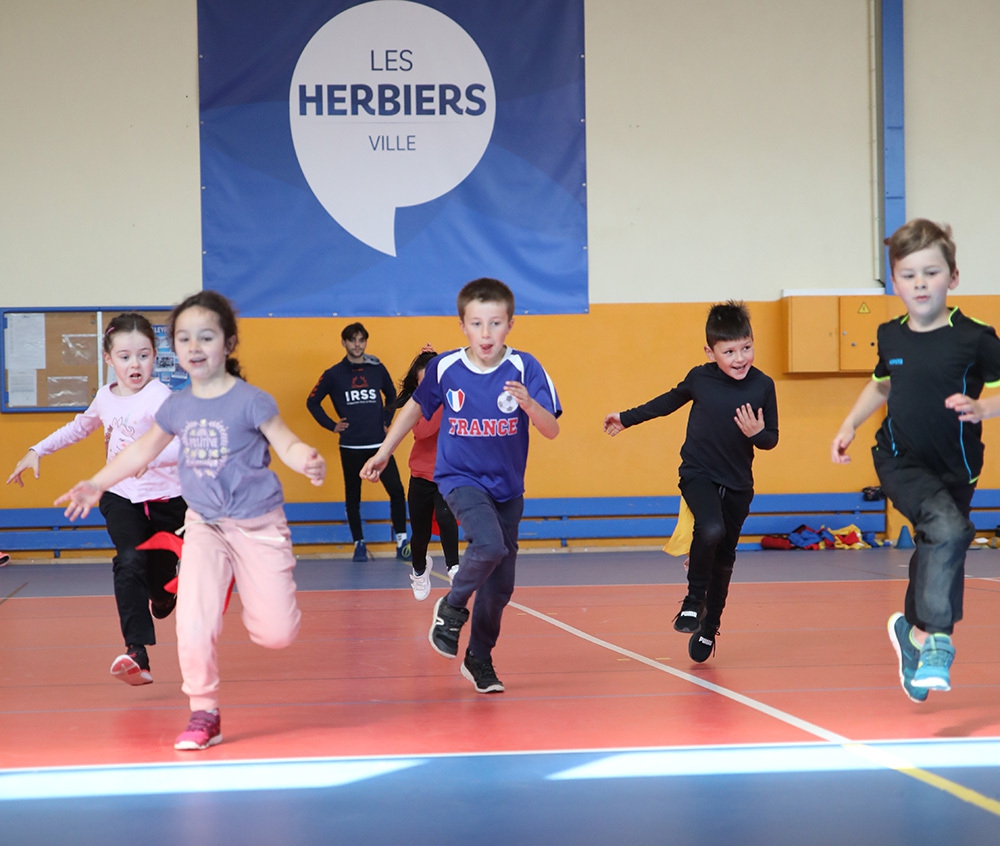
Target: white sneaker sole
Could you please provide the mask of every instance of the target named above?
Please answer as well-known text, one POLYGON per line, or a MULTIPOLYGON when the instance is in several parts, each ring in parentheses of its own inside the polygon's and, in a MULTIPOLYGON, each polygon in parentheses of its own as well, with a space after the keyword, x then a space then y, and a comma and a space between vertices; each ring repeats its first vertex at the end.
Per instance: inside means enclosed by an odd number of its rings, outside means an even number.
POLYGON ((153 679, 150 671, 142 669, 127 653, 117 657, 111 665, 110 672, 116 678, 131 686, 138 686, 152 683, 153 679))
POLYGON ((223 736, 220 734, 209 739, 207 743, 203 745, 199 745, 192 741, 177 741, 174 745, 174 749, 182 751, 190 751, 203 750, 219 743, 223 740, 223 736))
POLYGON ((484 688, 480 688, 474 677, 463 662, 460 669, 463 676, 472 683, 478 693, 487 694, 505 692, 504 684, 498 680, 497 683, 488 686, 484 688))

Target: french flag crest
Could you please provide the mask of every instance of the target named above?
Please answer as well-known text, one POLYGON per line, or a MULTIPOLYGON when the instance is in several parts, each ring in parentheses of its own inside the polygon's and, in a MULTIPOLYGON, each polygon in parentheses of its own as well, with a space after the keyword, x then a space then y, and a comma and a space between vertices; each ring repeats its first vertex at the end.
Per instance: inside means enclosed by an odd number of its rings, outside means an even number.
POLYGON ((450 389, 446 391, 446 399, 450 408, 455 412, 459 412, 464 405, 465 395, 464 391, 460 389, 450 389))

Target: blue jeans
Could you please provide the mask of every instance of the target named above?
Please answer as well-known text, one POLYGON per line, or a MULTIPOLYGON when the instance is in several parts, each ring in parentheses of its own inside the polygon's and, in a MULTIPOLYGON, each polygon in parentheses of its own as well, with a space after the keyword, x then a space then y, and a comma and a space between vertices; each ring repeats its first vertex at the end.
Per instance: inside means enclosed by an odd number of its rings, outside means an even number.
POLYGON ((476 486, 461 486, 445 494, 445 500, 461 526, 468 544, 462 558, 460 568, 445 599, 448 604, 457 608, 465 608, 474 592, 476 596, 471 618, 469 653, 482 660, 489 659, 499 636, 503 611, 512 596, 515 582, 515 566, 518 547, 518 529, 523 510, 523 496, 501 504, 476 486))
POLYGON ((884 491, 895 507, 913 524, 915 549, 909 563, 909 578, 904 607, 907 622, 927 632, 951 634, 955 623, 962 619, 963 606, 965 555, 975 535, 975 528, 969 517, 975 484, 946 485, 939 477, 915 460, 893 456, 875 447, 872 451, 876 470, 884 491))

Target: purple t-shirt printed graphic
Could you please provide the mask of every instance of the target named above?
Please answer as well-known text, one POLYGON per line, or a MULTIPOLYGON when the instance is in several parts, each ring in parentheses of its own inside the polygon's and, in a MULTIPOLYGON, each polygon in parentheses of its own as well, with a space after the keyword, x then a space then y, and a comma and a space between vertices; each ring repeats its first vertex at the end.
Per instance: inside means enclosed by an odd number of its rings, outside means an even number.
POLYGON ((218 478, 227 461, 229 452, 228 441, 228 431, 222 420, 188 420, 184 425, 179 436, 184 446, 184 462, 198 477, 207 476, 213 479, 218 478))

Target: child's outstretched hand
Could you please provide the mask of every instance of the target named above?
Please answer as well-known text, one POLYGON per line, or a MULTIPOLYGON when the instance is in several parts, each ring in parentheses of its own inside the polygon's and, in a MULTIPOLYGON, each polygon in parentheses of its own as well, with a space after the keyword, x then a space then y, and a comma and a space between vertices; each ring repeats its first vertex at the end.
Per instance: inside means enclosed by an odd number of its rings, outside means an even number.
POLYGON ((79 517, 87 517, 92 507, 98 504, 102 492, 91 481, 83 481, 76 484, 68 493, 64 494, 55 500, 54 505, 68 504, 64 512, 65 516, 72 521, 79 517))
POLYGON ((765 427, 762 407, 758 409, 755 416, 751 405, 748 403, 737 408, 734 420, 745 436, 749 438, 764 430, 765 427))
POLYGON ((326 470, 326 464, 325 460, 316 449, 311 448, 307 454, 305 464, 302 472, 311 482, 315 486, 321 486, 324 482, 326 470))
POLYGON ((625 429, 620 419, 620 413, 617 412, 606 415, 603 426, 604 433, 613 437, 625 429))
POLYGON ((14 481, 18 486, 23 487, 23 483, 21 476, 24 471, 30 469, 32 470, 36 479, 39 479, 39 472, 40 464, 38 455, 34 450, 30 450, 18 462, 13 471, 7 480, 7 485, 14 481))

